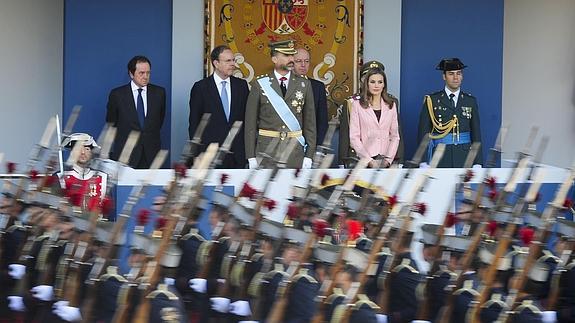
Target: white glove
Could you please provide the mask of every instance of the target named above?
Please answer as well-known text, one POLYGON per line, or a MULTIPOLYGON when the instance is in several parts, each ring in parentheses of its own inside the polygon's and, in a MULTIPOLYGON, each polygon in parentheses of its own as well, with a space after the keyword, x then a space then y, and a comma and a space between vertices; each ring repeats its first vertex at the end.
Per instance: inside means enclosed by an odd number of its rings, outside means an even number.
POLYGON ((62 319, 69 322, 77 322, 82 320, 82 315, 81 317, 80 309, 76 307, 64 306, 59 306, 59 307, 53 310, 53 313, 60 317, 62 319))
POLYGON ((472 167, 472 169, 482 169, 482 165, 478 164, 474 164, 472 167))
POLYGON ((547 323, 553 323, 557 322, 557 315, 556 311, 543 311, 542 314, 542 322, 547 323))
POLYGON ((45 285, 40 285, 31 289, 32 295, 36 298, 43 301, 51 301, 53 297, 53 286, 45 285))
POLYGON ((26 310, 26 308, 23 301, 23 297, 19 296, 8 296, 9 305, 8 305, 11 310, 14 311, 22 312, 26 310))
POLYGON ((230 308, 229 312, 236 315, 241 316, 249 316, 251 315, 251 311, 250 306, 248 301, 241 300, 230 304, 230 308))
POLYGON ((425 169, 429 168, 429 165, 425 162, 423 162, 419 164, 419 168, 425 169))
POLYGON ((386 323, 388 322, 387 317, 387 315, 383 314, 376 314, 376 318, 378 323, 386 323))
POLYGON ((312 165, 312 159, 307 157, 304 157, 302 164, 302 169, 311 169, 312 165))
POLYGON ((68 306, 69 304, 69 302, 64 300, 60 301, 58 301, 53 304, 52 308, 55 310, 59 308, 60 307, 64 306, 68 306))
POLYGON ((189 284, 190 288, 196 292, 201 293, 206 293, 207 287, 207 281, 208 280, 199 278, 189 279, 189 284))
POLYGON ((259 323, 259 321, 240 321, 237 323, 259 323))
POLYGON ((249 169, 254 169, 258 167, 258 163, 256 158, 249 158, 248 161, 248 165, 249 169))
POLYGON ((173 286, 175 284, 175 280, 176 279, 167 277, 165 278, 164 279, 164 284, 168 286, 173 286))
POLYGON ((423 320, 415 320, 411 321, 411 323, 431 323, 431 321, 423 320))
POLYGON ((18 280, 19 280, 25 275, 26 271, 26 266, 19 264, 10 264, 8 267, 8 273, 13 279, 18 280))
POLYGON ((228 313, 228 312, 230 308, 230 299, 221 297, 211 297, 210 300, 212 305, 211 306, 212 310, 214 310, 221 313, 228 313))

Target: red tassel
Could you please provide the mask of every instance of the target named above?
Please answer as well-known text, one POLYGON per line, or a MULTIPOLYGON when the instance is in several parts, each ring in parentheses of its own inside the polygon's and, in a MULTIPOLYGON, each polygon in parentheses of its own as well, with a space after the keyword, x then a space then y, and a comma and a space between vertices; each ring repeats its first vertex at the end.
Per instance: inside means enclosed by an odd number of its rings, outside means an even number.
POLYGON ((257 190, 255 189, 247 183, 244 183, 239 195, 241 197, 246 197, 252 200, 254 199, 257 192, 257 190))
POLYGON ((295 202, 288 205, 287 215, 290 220, 294 220, 298 217, 299 213, 299 209, 295 202))
POLYGON ((397 195, 393 195, 388 197, 388 201, 387 201, 391 209, 392 208, 396 205, 397 201, 398 203, 398 199, 397 195))
POLYGON ((264 200, 264 205, 269 211, 273 211, 276 207, 277 203, 276 201, 272 199, 266 198, 265 202, 264 200))
POLYGON ((165 227, 167 223, 167 219, 164 217, 158 217, 156 223, 156 228, 157 230, 161 230, 165 227))
POLYGON ((222 173, 220 177, 220 183, 221 185, 225 185, 228 181, 229 177, 229 175, 225 173, 222 173))
POLYGON ((175 163, 173 168, 177 177, 184 178, 187 176, 187 168, 185 164, 183 163, 175 163))
POLYGON ((455 213, 451 212, 448 212, 446 216, 445 223, 445 227, 450 228, 454 226, 458 221, 458 219, 455 213))
POLYGON ((327 221, 322 219, 317 219, 313 221, 312 226, 313 231, 320 239, 324 237, 327 233, 328 225, 327 221))
POLYGON ((348 240, 356 240, 360 235, 363 231, 361 222, 356 220, 349 220, 347 221, 348 235, 348 240))
POLYGON ((13 162, 8 162, 6 165, 7 169, 7 173, 9 174, 13 174, 15 172, 16 168, 16 166, 17 164, 13 162))
POLYGON ((137 215, 137 224, 140 226, 145 226, 149 221, 151 212, 147 209, 140 209, 137 215))
POLYGON ((566 198, 563 204, 563 207, 568 209, 573 207, 573 200, 569 198, 566 198))
POLYGON ((474 174, 472 170, 467 170, 463 180, 463 182, 467 183, 468 182, 473 178, 474 174))
POLYGON ((486 179, 486 185, 493 190, 495 190, 496 186, 496 178, 492 176, 486 179))
POLYGON ((331 179, 330 176, 324 173, 321 178, 321 186, 325 186, 330 179, 331 179))
POLYGON ((492 237, 494 236, 498 225, 496 221, 492 220, 487 224, 487 228, 488 234, 492 237))
POLYGON ((498 194, 497 190, 496 189, 492 189, 488 192, 488 196, 491 201, 496 201, 498 194))
POLYGON ((29 174, 30 180, 34 182, 38 181, 39 175, 38 171, 37 171, 33 169, 32 169, 29 174))
POLYGON ((425 215, 427 208, 426 204, 423 202, 418 202, 420 203, 415 203, 412 210, 417 213, 421 214, 423 216, 425 215))
POLYGON ((535 233, 533 229, 528 227, 522 227, 519 232, 522 243, 523 241, 524 246, 529 246, 533 239, 535 233))

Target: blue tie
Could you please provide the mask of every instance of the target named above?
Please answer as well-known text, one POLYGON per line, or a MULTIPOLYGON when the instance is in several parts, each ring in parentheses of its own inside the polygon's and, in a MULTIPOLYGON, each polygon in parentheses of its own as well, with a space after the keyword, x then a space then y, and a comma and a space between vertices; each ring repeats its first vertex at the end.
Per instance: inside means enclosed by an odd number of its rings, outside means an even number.
POLYGON ((144 126, 145 119, 144 104, 142 94, 143 89, 141 88, 138 89, 137 106, 137 112, 140 125, 143 130, 144 126))
POLYGON ((230 113, 229 108, 229 102, 226 86, 227 81, 222 81, 221 84, 222 84, 221 99, 224 110, 226 117, 226 118, 229 122, 229 117, 230 113))

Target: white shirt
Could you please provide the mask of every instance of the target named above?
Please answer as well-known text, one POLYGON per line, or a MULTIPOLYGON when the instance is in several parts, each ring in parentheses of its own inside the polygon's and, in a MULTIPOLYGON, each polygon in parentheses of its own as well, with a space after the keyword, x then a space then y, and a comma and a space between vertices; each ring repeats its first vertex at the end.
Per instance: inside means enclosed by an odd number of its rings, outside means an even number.
POLYGON ((284 77, 288 79, 284 81, 284 82, 286 89, 290 86, 288 86, 289 82, 291 73, 291 71, 284 75, 279 74, 275 69, 274 71, 275 77, 276 77, 281 88, 281 83, 280 78, 284 77))
POLYGON ((217 73, 213 73, 213 75, 214 81, 218 90, 221 99, 222 87, 222 81, 226 81, 226 88, 228 99, 228 107, 223 107, 228 109, 227 110, 228 112, 229 110, 231 115, 231 91, 230 76, 226 79, 222 79, 217 73))
MULTIPOLYGON (((137 111, 137 106, 138 90, 140 87, 136 85, 132 80, 131 82, 130 82, 134 100, 135 106, 137 111)), ((144 86, 142 91, 142 96, 144 108, 144 115, 147 116, 147 86, 144 86)))
POLYGON ((453 98, 455 107, 457 106, 458 98, 460 92, 460 88, 457 89, 457 91, 453 92, 446 86, 444 90, 448 97, 448 100, 450 95, 450 94, 454 94, 454 96, 453 98))

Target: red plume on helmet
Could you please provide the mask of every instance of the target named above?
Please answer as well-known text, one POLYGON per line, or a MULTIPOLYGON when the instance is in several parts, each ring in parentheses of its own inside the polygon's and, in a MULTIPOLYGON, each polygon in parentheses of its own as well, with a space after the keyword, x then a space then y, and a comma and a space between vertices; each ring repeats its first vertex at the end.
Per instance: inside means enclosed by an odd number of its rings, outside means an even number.
POLYGON ((492 220, 493 221, 489 221, 486 228, 489 235, 489 236, 493 237, 494 236, 497 229, 498 223, 496 221, 492 220))
POLYGON ((145 226, 149 221, 151 212, 147 209, 140 209, 138 212, 136 222, 137 220, 137 225, 141 226, 145 226))
POLYGON ((529 246, 532 241, 534 237, 534 233, 535 233, 533 229, 529 227, 522 227, 519 232, 520 238, 524 245, 525 246, 529 246))
POLYGON ((272 199, 266 198, 264 202, 264 206, 270 211, 273 211, 276 207, 277 203, 276 201, 272 199))
POLYGON ((458 219, 455 213, 453 212, 448 212, 446 216, 445 223, 445 227, 449 228, 454 226, 458 221, 458 219))
POLYGON ((327 221, 323 219, 317 219, 313 221, 312 225, 312 229, 315 234, 321 239, 322 238, 327 234, 329 225, 327 221))

